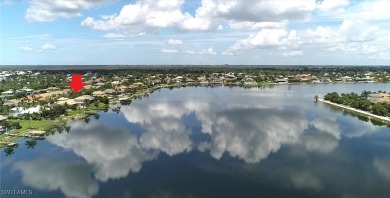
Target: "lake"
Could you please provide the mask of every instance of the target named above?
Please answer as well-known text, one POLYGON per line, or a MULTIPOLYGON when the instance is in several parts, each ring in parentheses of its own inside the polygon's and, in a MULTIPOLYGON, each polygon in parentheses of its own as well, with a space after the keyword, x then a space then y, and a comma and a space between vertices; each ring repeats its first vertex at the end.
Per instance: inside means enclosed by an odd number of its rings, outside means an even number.
POLYGON ((341 197, 345 198, 364 197, 390 197, 390 128, 362 117, 333 108, 325 104, 314 102, 314 95, 322 96, 329 92, 351 92, 360 93, 364 90, 376 91, 383 90, 389 91, 390 84, 365 83, 351 84, 281 85, 253 88, 225 87, 192 87, 157 90, 142 99, 133 100, 131 105, 121 107, 119 112, 109 111, 100 113, 96 118, 91 116, 88 123, 82 121, 68 122, 71 130, 49 136, 35 144, 22 139, 12 155, 6 156, 3 148, 1 152, 1 197, 14 197, 5 195, 6 190, 18 190, 22 193, 32 193, 32 196, 23 195, 23 197, 75 197, 79 198, 98 197, 167 197, 188 198, 205 197, 209 198, 244 197, 341 197))

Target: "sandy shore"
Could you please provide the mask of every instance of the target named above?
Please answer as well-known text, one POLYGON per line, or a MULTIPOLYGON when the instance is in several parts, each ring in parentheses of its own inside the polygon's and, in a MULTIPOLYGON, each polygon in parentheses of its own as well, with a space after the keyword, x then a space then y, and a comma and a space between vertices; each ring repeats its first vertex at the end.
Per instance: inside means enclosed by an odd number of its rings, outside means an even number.
POLYGON ((365 116, 371 117, 384 121, 390 122, 390 118, 373 114, 369 112, 354 108, 344 105, 335 103, 322 99, 318 99, 318 101, 328 104, 332 105, 345 109, 356 112, 362 114, 367 115, 365 116))

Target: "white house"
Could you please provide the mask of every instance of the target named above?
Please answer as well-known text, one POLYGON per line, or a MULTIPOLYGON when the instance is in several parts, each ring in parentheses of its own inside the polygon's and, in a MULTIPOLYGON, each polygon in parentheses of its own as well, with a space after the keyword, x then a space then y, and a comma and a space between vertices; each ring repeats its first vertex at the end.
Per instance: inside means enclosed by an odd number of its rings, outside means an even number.
POLYGON ((21 93, 19 92, 26 93, 26 95, 33 95, 34 94, 34 90, 32 89, 30 89, 25 87, 23 88, 16 91, 17 92, 18 92, 21 93))
POLYGON ((345 82, 349 82, 353 80, 353 78, 348 76, 343 76, 345 77, 341 77, 342 81, 345 82))
POLYGON ((176 78, 174 79, 176 83, 181 83, 183 79, 183 77, 181 76, 176 76, 178 77, 174 77, 176 78))
POLYGON ((288 78, 277 78, 276 81, 277 83, 282 84, 287 84, 288 82, 288 78))
POLYGON ((10 90, 2 92, 1 93, 2 96, 14 96, 14 92, 11 88, 10 90))

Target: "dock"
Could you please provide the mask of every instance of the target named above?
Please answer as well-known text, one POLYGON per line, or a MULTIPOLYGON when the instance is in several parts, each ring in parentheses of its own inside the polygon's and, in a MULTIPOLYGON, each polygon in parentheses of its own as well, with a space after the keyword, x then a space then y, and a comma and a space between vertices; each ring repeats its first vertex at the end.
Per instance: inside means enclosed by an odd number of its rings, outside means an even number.
POLYGON ((10 142, 0 141, 0 144, 3 144, 8 147, 12 147, 18 145, 16 143, 12 142, 10 142))
POLYGON ((28 137, 28 135, 20 134, 4 133, 5 135, 13 137, 28 137))

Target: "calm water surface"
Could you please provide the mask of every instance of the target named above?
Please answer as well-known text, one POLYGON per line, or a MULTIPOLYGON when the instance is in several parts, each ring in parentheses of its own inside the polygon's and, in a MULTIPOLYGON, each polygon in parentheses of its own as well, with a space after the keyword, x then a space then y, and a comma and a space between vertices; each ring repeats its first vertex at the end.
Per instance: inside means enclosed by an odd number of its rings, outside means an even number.
MULTIPOLYGON (((100 113, 100 119, 90 118, 90 123, 80 122, 70 122, 71 132, 57 133, 38 143, 32 148, 25 145, 26 140, 21 140, 12 155, 6 156, 4 149, 0 150, 1 189, 32 190, 33 195, 24 197, 174 197, 235 197, 341 197, 345 198, 360 197, 390 197, 390 127, 374 124, 368 120, 313 101, 314 94, 322 96, 326 93, 334 91, 359 93, 363 90, 389 90, 390 84, 329 84, 327 85, 285 85, 246 89, 242 88, 217 87, 213 88, 196 87, 157 90, 146 98, 136 100, 129 106, 122 106, 119 113, 110 111, 100 113)), ((1 197, 14 197, 2 194, 1 197)))

